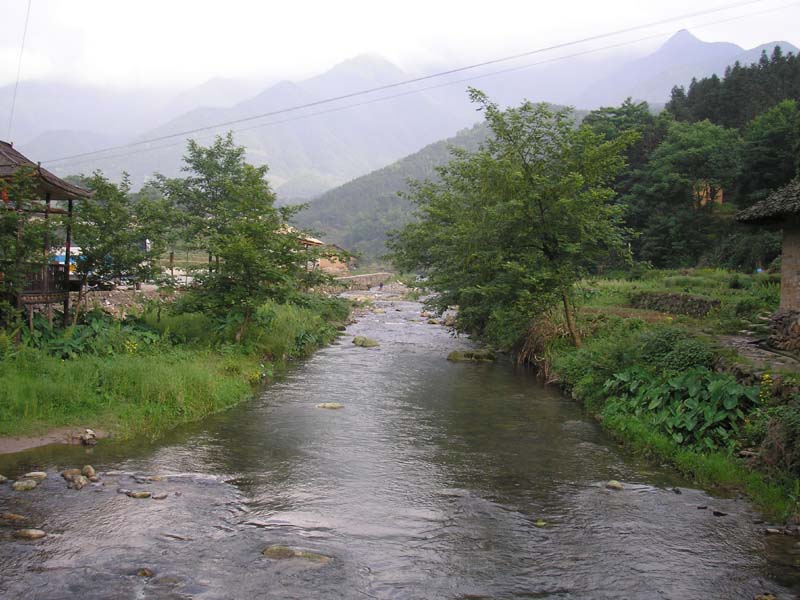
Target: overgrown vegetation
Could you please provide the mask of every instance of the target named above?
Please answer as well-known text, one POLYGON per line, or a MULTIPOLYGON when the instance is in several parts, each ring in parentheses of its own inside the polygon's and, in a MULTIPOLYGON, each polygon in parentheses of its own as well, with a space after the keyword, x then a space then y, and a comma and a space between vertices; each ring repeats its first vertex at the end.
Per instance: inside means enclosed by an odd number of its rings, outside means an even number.
MULTIPOLYGON (((162 274, 159 261, 167 244, 181 239, 185 247, 204 251, 209 261, 192 271, 193 283, 172 302, 158 301, 121 321, 99 311, 80 313, 81 301, 74 303, 69 327, 58 327, 42 313, 23 325, 14 300, 33 264, 46 264, 52 257, 42 252, 52 222, 34 218, 20 210, 0 210, 0 293, 5 301, 0 316, 0 435, 30 433, 54 426, 83 425, 109 429, 121 437, 142 433, 155 436, 179 423, 194 420, 243 400, 262 382, 288 363, 333 340, 350 311, 346 302, 310 293, 309 288, 329 280, 311 267, 319 252, 303 247, 302 234, 285 225, 294 209, 275 209, 275 197, 265 177, 266 167, 255 168, 244 161, 244 148, 234 146, 231 135, 217 138, 208 148, 189 143, 184 180, 159 178, 156 186, 132 195, 127 180, 115 185, 99 173, 78 181, 95 193, 73 221, 74 242, 82 248, 76 264, 83 289, 90 277, 102 280, 156 281, 175 285, 162 274)), ((12 207, 37 201, 36 173, 23 170, 2 186, 3 197, 12 207)))

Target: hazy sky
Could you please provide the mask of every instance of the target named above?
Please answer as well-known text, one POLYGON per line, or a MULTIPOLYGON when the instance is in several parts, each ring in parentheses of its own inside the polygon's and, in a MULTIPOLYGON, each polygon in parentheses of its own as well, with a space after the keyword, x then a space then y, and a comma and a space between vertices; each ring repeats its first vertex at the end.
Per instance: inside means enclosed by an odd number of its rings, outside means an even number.
MULTIPOLYGON (((581 38, 711 8, 744 3, 733 0, 672 0, 668 2, 647 0, 495 1, 405 0, 401 2, 346 0, 319 1, 167 0, 33 0, 22 71, 24 79, 50 79, 113 86, 185 86, 215 77, 232 77, 264 80, 310 76, 344 59, 366 52, 378 53, 409 69, 435 64, 462 64, 581 38)), ((687 27, 702 39, 731 41, 748 48, 767 41, 784 40, 800 46, 800 2, 766 0, 712 15, 695 17, 584 46, 598 46, 687 27), (701 27, 697 26, 746 14, 746 18, 701 27), (781 7, 778 11, 751 14, 781 7)), ((14 82, 27 0, 0 0, 0 84, 14 82)), ((633 46, 642 52, 656 46, 663 38, 633 46)))

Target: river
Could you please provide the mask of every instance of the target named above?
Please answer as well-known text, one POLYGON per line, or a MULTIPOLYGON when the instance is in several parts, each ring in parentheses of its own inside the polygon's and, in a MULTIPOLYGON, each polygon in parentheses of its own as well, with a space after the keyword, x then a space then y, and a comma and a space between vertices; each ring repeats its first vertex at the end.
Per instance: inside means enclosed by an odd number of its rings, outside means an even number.
POLYGON ((420 304, 387 300, 378 303, 386 312, 365 315, 336 343, 295 367, 253 400, 155 441, 103 442, 93 449, 55 445, 0 458, 0 473, 13 477, 32 469, 45 469, 50 476, 33 492, 12 492, 8 484, 0 486, 0 510, 23 514, 49 535, 35 542, 12 538, 13 527, 0 525, 0 596, 4 598, 285 598, 370 598, 749 599, 768 590, 778 598, 794 598, 800 589, 800 577, 790 536, 766 536, 758 514, 742 499, 708 495, 666 468, 633 458, 555 388, 542 386, 533 375, 502 361, 495 364, 447 363, 447 352, 470 344, 420 317, 420 304), (101 484, 78 491, 67 489, 59 470, 89 463, 101 472, 101 484), (333 560, 270 559, 261 552, 274 544, 321 554, 333 560), (134 499, 116 491, 119 487, 168 494, 166 500, 134 499), (380 348, 359 348, 350 343, 353 335, 366 335, 380 341, 380 348), (603 484, 612 478, 624 483, 623 491, 607 490, 603 484), (314 408, 320 402, 341 402, 341 411, 314 408))

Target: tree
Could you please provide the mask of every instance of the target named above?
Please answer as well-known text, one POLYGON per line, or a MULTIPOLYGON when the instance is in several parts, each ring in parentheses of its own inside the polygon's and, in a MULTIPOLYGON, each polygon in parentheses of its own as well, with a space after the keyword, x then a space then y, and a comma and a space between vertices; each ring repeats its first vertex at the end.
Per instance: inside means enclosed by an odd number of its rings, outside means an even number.
POLYGON ((751 121, 746 128, 743 137, 743 153, 742 175, 740 179, 740 205, 748 206, 765 198, 769 192, 786 184, 793 179, 797 171, 797 157, 800 150, 800 113, 795 100, 784 100, 751 121))
MULTIPOLYGON (((93 199, 82 204, 74 221, 74 238, 81 251, 76 260, 76 270, 81 276, 81 296, 90 276, 103 280, 122 280, 141 281, 155 277, 161 272, 158 261, 162 256, 172 220, 170 207, 161 199, 152 198, 138 200, 130 191, 130 183, 126 174, 120 184, 113 183, 100 172, 96 172, 90 177, 82 179, 81 183, 94 192, 93 199)), ((80 304, 80 294, 72 321, 77 321, 80 304)))
POLYGON ((652 154, 646 166, 634 174, 630 193, 622 199, 628 206, 626 224, 642 234, 637 239, 634 247, 636 257, 660 267, 694 265, 702 254, 713 244, 716 224, 717 201, 732 194, 740 168, 740 139, 737 131, 721 127, 706 121, 694 123, 672 123, 665 138, 652 154))
POLYGON ((188 173, 187 177, 176 179, 159 178, 158 184, 170 201, 182 211, 182 222, 186 239, 193 247, 205 250, 209 253, 209 269, 195 274, 195 286, 190 293, 193 305, 237 326, 236 339, 241 339, 249 324, 256 308, 267 300, 286 301, 296 289, 313 285, 321 280, 322 274, 307 267, 317 256, 303 248, 301 234, 285 225, 299 207, 274 207, 275 195, 266 179, 267 166, 255 167, 245 162, 245 148, 236 146, 230 133, 225 136, 218 136, 209 147, 203 147, 190 140, 183 170, 188 173))
POLYGON ((567 324, 576 346, 582 342, 574 321, 572 295, 574 283, 611 253, 623 251, 624 232, 620 226, 620 207, 614 205, 610 184, 624 164, 623 152, 637 137, 631 131, 611 140, 604 139, 588 126, 576 127, 569 109, 551 110, 547 105, 527 103, 503 112, 481 92, 471 89, 471 98, 482 110, 493 135, 474 153, 454 149, 452 162, 439 170, 440 181, 416 183, 409 196, 416 205, 418 219, 392 235, 389 244, 396 262, 402 269, 423 269, 428 276, 427 285, 437 293, 435 304, 440 311, 451 305, 459 305, 458 325, 506 345, 519 341, 534 320, 556 303, 562 304, 567 324))

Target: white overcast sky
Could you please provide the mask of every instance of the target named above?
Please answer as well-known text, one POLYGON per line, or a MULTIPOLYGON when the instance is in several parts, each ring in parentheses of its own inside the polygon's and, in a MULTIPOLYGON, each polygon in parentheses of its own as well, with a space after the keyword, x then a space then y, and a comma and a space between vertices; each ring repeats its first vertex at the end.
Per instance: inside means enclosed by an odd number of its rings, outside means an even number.
MULTIPOLYGON (((400 2, 349 0, 318 1, 294 0, 33 0, 22 68, 22 80, 44 79, 111 86, 187 86, 218 76, 265 80, 311 76, 347 58, 366 52, 379 54, 410 70, 433 65, 461 65, 712 8, 743 4, 734 0, 568 0, 564 1, 504 0, 404 0, 400 2)), ((800 47, 800 2, 765 0, 715 14, 691 18, 592 44, 596 46, 687 27, 705 41, 730 41, 747 48, 769 41, 786 40, 800 47), (747 18, 714 24, 709 23, 743 15, 747 18)), ((0 85, 15 80, 27 0, 0 0, 0 85)), ((663 38, 633 46, 641 52, 656 46, 663 38)))

